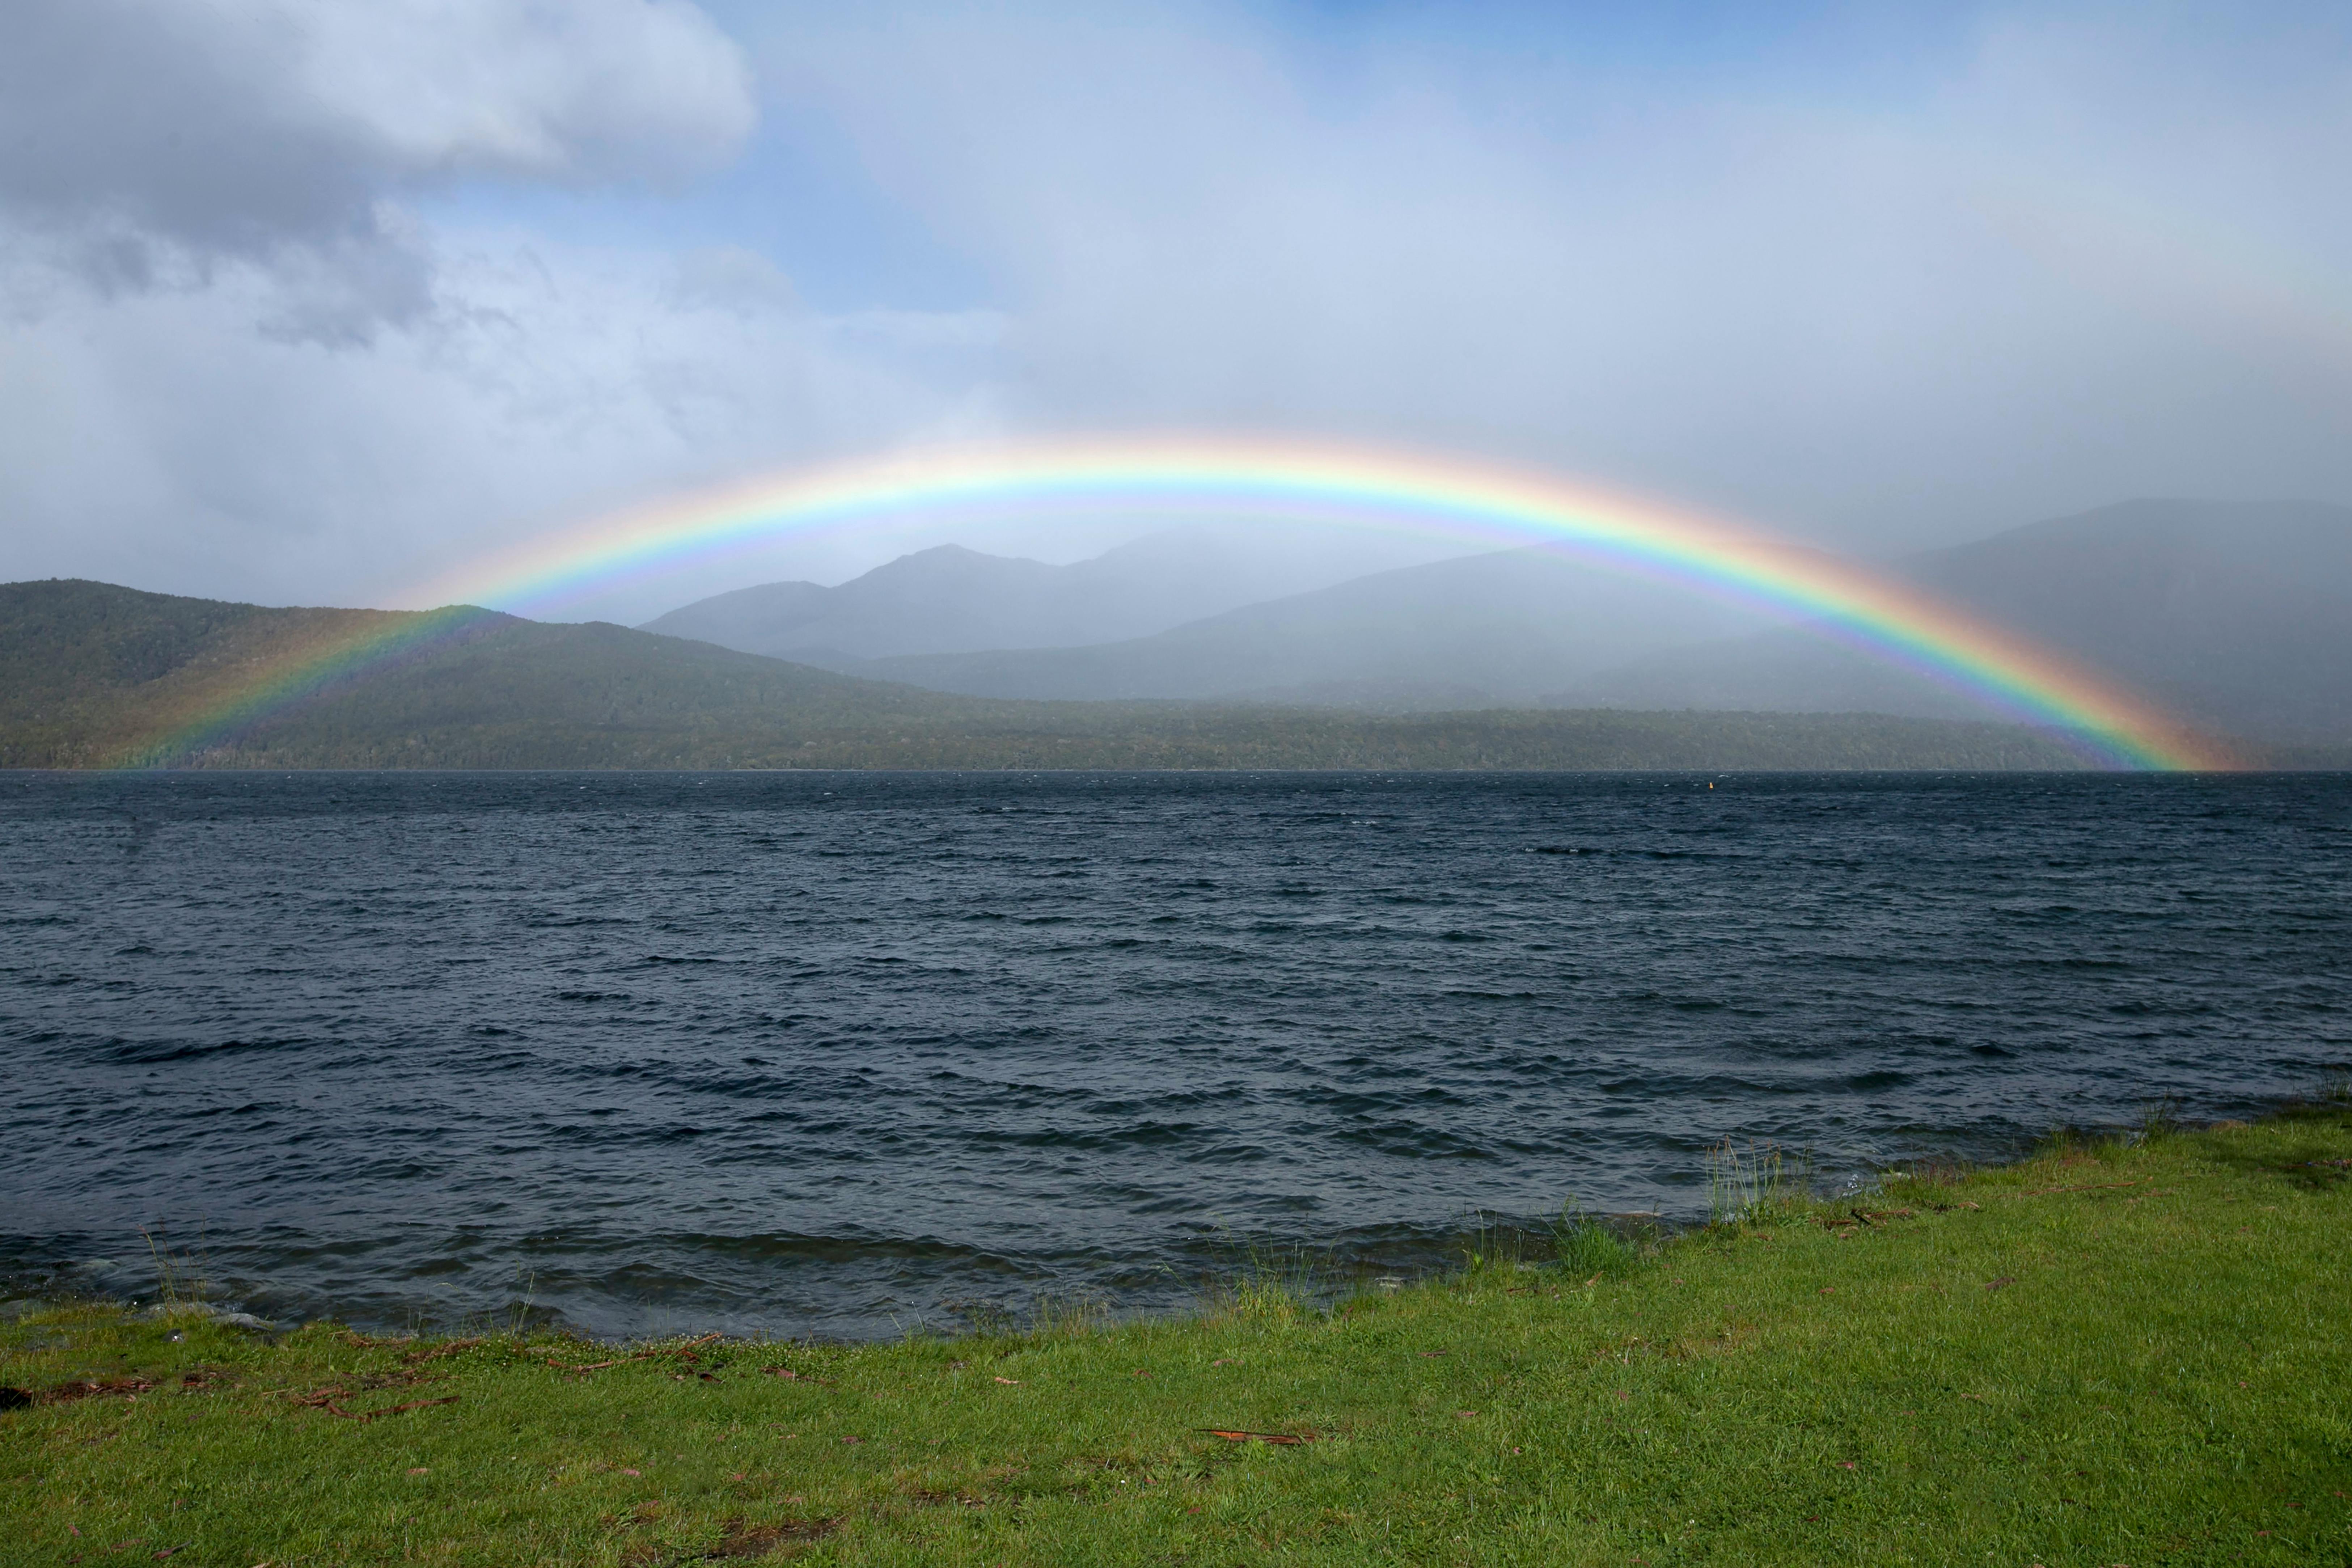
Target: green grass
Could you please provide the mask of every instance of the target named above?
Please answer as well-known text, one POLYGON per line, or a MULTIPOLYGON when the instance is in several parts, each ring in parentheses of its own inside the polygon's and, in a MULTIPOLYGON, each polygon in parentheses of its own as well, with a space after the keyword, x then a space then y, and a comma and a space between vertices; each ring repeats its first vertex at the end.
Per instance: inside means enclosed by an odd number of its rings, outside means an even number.
POLYGON ((186 1563, 669 1563, 771 1552, 816 1563, 1281 1563, 2045 1564, 2336 1563, 2352 1561, 2352 1115, 2337 1103, 2263 1124, 2053 1148, 2012 1168, 1896 1179, 1857 1201, 1754 1205, 1746 1221, 1659 1241, 1566 1221, 1567 1261, 1486 1259, 1458 1277, 1313 1309, 1273 1274, 1243 1284, 1192 1320, 1108 1326, 1081 1313, 1044 1332, 825 1348, 731 1342, 612 1347, 542 1336, 381 1342, 317 1324, 274 1342, 188 1317, 155 1321, 94 1307, 45 1311, 6 1328, 0 1381, 40 1396, 0 1416, 0 1561, 186 1563), (1207 1427, 1307 1436, 1294 1446, 1223 1440, 1207 1427), (72 1380, 117 1385, 59 1400, 72 1380))

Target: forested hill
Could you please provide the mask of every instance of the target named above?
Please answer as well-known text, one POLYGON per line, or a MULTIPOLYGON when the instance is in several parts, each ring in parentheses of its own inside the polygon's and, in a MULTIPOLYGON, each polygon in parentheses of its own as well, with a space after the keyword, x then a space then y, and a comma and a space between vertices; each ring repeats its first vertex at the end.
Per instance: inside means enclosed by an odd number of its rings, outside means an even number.
MULTIPOLYGON (((1260 705, 992 700, 921 690, 604 624, 545 624, 470 611, 425 649, 309 697, 173 763, 180 765, 292 768, 862 768, 2015 769, 2077 766, 2071 751, 2022 727, 1850 714, 1485 710, 1391 717, 1260 705)), ((0 766, 110 766, 300 657, 363 633, 394 628, 405 612, 279 609, 149 594, 88 581, 0 584, 0 766)))

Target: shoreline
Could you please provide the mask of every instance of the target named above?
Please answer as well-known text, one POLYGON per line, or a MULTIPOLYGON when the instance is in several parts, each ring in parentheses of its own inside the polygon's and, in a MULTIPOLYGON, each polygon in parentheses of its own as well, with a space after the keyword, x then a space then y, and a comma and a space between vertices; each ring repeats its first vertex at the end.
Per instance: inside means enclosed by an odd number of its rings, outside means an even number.
POLYGON ((699 1335, 613 1345, 544 1332, 387 1339, 321 1324, 261 1336, 205 1318, 64 1306, 0 1325, 0 1384, 26 1396, 0 1415, 0 1515, 34 1562, 98 1561, 124 1542, 199 1561, 668 1563, 764 1555, 848 1563, 1209 1560, 1664 1562, 2318 1562, 2352 1547, 2352 1295, 2340 1289, 2352 1224, 2352 1099, 2339 1089, 2256 1123, 2058 1139, 2015 1164, 1893 1172, 1875 1192, 1827 1201, 1750 1184, 1739 1215, 1638 1245, 1608 1226, 1567 1226, 1549 1258, 1472 1256, 1452 1275, 1317 1304, 1276 1273, 1246 1277, 1191 1317, 1106 1324, 1080 1314, 1014 1331, 820 1346, 699 1335))
MULTIPOLYGON (((1223 1261, 1199 1268, 1171 1299, 1123 1297, 1108 1289, 1033 1289, 1025 1306, 971 1301, 935 1317, 915 1309, 891 1313, 892 1328, 877 1333, 742 1331, 705 1321, 670 1334, 598 1331, 530 1297, 504 1306, 429 1315, 410 1307, 404 1324, 370 1314, 346 1314, 331 1301, 314 1317, 268 1316, 267 1286, 242 1291, 216 1287, 199 1257, 174 1247, 163 1226, 154 1227, 147 1259, 21 1264, 11 1272, 22 1283, 75 1274, 154 1269, 154 1285, 0 1294, 0 1319, 52 1310, 100 1309, 158 1316, 183 1313, 234 1319, 247 1330, 285 1333, 316 1321, 373 1333, 444 1339, 509 1332, 519 1320, 535 1332, 580 1342, 624 1346, 713 1331, 732 1342, 837 1346, 885 1343, 914 1334, 948 1338, 1027 1331, 1028 1325, 1081 1313, 1096 1322, 1117 1326, 1187 1320, 1244 1280, 1279 1275, 1300 1298, 1326 1307, 1365 1290, 1442 1282, 1461 1270, 1461 1259, 1479 1253, 1525 1258, 1541 1253, 1560 1224, 1557 1216, 1474 1210, 1444 1227, 1427 1226, 1401 1251, 1352 1250, 1291 1238, 1234 1240, 1223 1261)), ((1990 1158, 1943 1152, 1848 1172, 1836 1192, 1820 1188, 1811 1152, 1765 1141, 1730 1141, 1738 1160, 1770 1160, 1776 1194, 1829 1205, 1864 1199, 1886 1180, 1912 1169, 2000 1170, 2032 1158, 2057 1141, 2085 1142, 2242 1127, 2352 1096, 2352 1075, 2338 1074, 2315 1093, 2252 1096, 2243 1116, 2183 1121, 2169 1096, 2148 1105, 2136 1121, 2060 1126, 1990 1158)), ((1706 1214, 1651 1209, 1587 1210, 1571 1196, 1568 1206, 1579 1216, 1663 1242, 1716 1223, 1721 1204, 1710 1194, 1706 1214)), ((1705 1152, 1710 1194, 1726 1144, 1705 1152)))

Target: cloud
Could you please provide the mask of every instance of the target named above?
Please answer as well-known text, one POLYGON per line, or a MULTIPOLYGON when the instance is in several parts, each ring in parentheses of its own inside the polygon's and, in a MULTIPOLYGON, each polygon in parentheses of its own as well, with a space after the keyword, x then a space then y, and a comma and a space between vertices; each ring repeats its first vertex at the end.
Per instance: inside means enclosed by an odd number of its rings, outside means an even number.
MULTIPOLYGON (((677 267, 659 256, 565 247, 509 237, 435 251, 441 306, 359 351, 254 331, 251 321, 282 303, 274 275, 236 271, 198 293, 151 293, 20 322, 10 332, 13 374, 0 391, 0 515, 16 520, 6 575, 93 574, 138 585, 273 601, 403 603, 413 586, 498 542, 679 487, 900 440, 915 430, 950 437, 989 426, 998 321, 985 313, 825 316, 743 292, 719 303, 680 300, 677 267)), ((588 605, 587 612, 643 618, 673 602, 667 595, 588 605)))
POLYGON ((2337 353, 2340 289, 2304 289, 2301 329, 2284 279, 2339 276, 2352 254, 2336 195, 2352 177, 2352 49, 2308 19, 1990 11, 1947 37, 1857 63, 1850 39, 1807 39, 1746 72, 1624 62, 1562 20, 1542 47, 1366 25, 1311 42, 1223 10, 927 7, 798 23, 761 57, 772 77, 839 117, 889 190, 993 270, 1015 321, 1019 414, 1040 423, 1273 425, 1488 449, 1680 494, 1857 549, 1897 551, 2141 492, 2352 495, 2352 357, 2337 353), (2063 247, 2023 237, 2019 213, 2032 205, 2065 218, 2063 247), (2139 225, 2082 222, 2101 206, 2170 215, 2139 225), (2248 331, 2246 299, 2259 300, 2272 331, 2248 331))
POLYGON ((711 308, 747 315, 772 309, 793 310, 800 305, 799 296, 790 279, 769 258, 740 246, 726 245, 695 249, 679 258, 672 296, 682 306, 711 308))
MULTIPOLYGON (((415 582, 513 534, 672 487, 933 430, 955 434, 986 415, 1000 323, 985 311, 823 316, 800 307, 790 279, 763 257, 730 246, 671 252, 658 242, 568 243, 518 225, 460 226, 421 217, 417 197, 467 183, 642 189, 688 182, 736 153, 757 115, 746 58, 701 12, 674 0, 379 0, 341 5, 244 0, 35 0, 14 12, 0 89, 0 321, 10 373, 0 387, 0 573, 89 574, 176 591, 275 600, 399 603, 415 582)), ((640 616, 667 605, 616 601, 589 608, 640 616)))
MULTIPOLYGON (((1278 429, 1496 453, 1745 514, 1840 547, 1888 554, 2142 493, 2352 498, 2352 32, 2320 15, 1983 8, 1923 27, 1834 9, 1711 55, 1670 26, 1627 43, 1577 9, 1525 14, 1507 37, 1454 8, 1244 10, 1229 5, 743 6, 711 16, 677 0, 300 3, 257 0, 25 0, 0 66, 0 574, 67 572, 244 596, 398 602, 404 585, 531 530, 705 480, 941 436, 1175 426, 1278 429), (837 309, 841 278, 973 279, 959 307, 914 310, 882 294, 837 309), (930 246, 953 266, 903 267, 857 246, 930 246)), ((743 565, 741 573, 853 571, 922 535, 743 565)))
POLYGON ((108 297, 164 286, 199 287, 224 260, 283 268, 299 299, 278 330, 347 336, 365 319, 407 320, 430 304, 430 265, 392 204, 424 190, 470 178, 592 184, 678 182, 728 159, 756 121, 748 62, 699 10, 671 0, 392 0, 324 5, 282 0, 24 0, 11 8, 7 53, 0 61, 0 206, 19 234, 47 240, 47 257, 108 297))

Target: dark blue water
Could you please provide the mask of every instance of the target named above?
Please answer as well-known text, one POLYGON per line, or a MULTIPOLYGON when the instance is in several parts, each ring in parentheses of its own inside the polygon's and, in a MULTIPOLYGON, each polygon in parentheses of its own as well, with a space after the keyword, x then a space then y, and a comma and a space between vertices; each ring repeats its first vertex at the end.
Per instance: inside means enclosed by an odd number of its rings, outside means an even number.
POLYGON ((432 774, 73 776, 0 774, 0 1266, 25 1288, 73 1282, 139 1295, 153 1278, 138 1226, 160 1225, 219 1291, 272 1314, 446 1323, 523 1301, 602 1333, 702 1327, 854 1335, 1085 1292, 1141 1308, 1181 1300, 1253 1246, 1410 1268, 1480 1213, 1703 1208, 1703 1149, 1725 1135, 1811 1147, 1832 1180, 1922 1152, 2001 1154, 2059 1123, 2124 1123, 2168 1094, 2190 1114, 2226 1115, 2316 1084, 2352 1053, 2352 777, 432 774))

